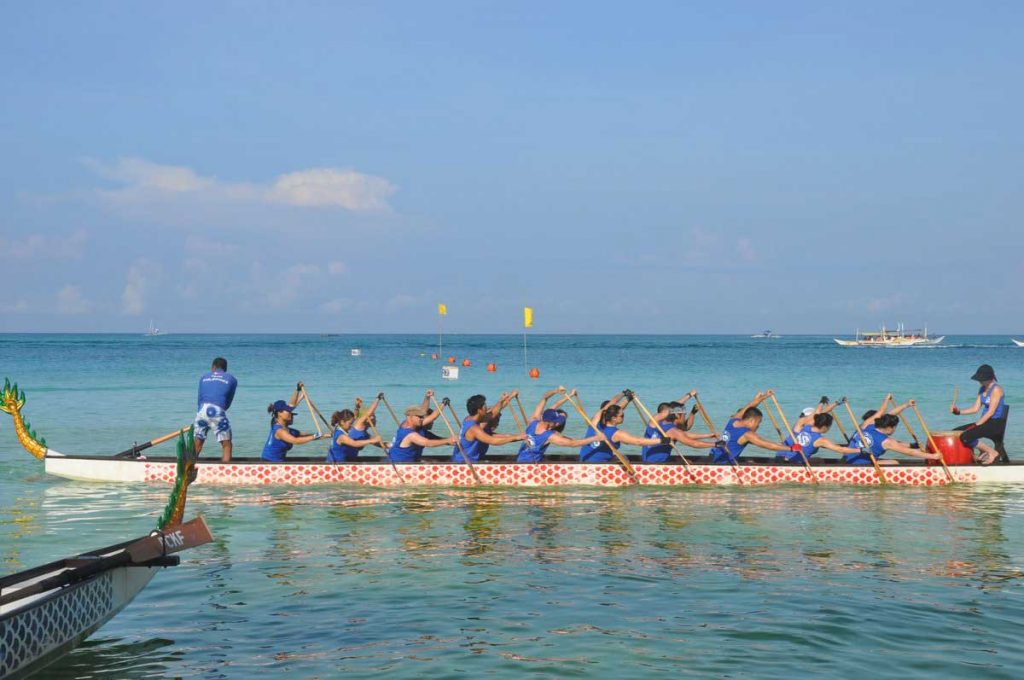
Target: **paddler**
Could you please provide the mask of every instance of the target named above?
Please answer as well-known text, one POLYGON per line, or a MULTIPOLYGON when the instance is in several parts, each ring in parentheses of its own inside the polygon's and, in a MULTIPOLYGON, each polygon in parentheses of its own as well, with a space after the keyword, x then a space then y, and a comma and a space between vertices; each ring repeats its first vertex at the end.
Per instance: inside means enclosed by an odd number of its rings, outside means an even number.
POLYGON ((1008 413, 1004 389, 998 383, 992 366, 984 364, 977 369, 971 379, 980 383, 978 395, 973 405, 969 408, 962 410, 953 404, 950 410, 953 415, 968 415, 980 412, 980 416, 974 423, 954 428, 961 432, 960 439, 963 444, 971 448, 977 448, 981 453, 979 460, 984 466, 994 462, 1009 463, 1009 459, 1003 445, 1008 413), (980 438, 988 438, 993 442, 994 447, 981 442, 980 438))
POLYGON ((644 434, 644 438, 660 438, 663 431, 670 442, 643 447, 641 460, 645 463, 669 463, 673 450, 671 442, 674 441, 694 449, 710 449, 716 445, 707 439, 715 440, 715 434, 689 435, 687 423, 692 426, 692 414, 687 418, 687 410, 684 405, 687 398, 696 394, 691 391, 679 401, 661 403, 655 416, 648 424, 644 434))
MULTIPOLYGON (((415 463, 421 460, 423 449, 453 444, 457 441, 455 437, 433 439, 424 435, 425 429, 424 423, 427 417, 427 409, 420 405, 409 406, 405 411, 405 416, 392 440, 389 452, 393 463, 415 463)), ((433 417, 437 418, 441 412, 434 412, 433 417)))
POLYGON ((290 427, 294 417, 293 412, 296 406, 304 396, 303 385, 300 381, 289 401, 279 400, 269 405, 266 410, 272 415, 271 422, 271 428, 262 452, 262 460, 270 462, 285 462, 288 453, 294 445, 302 445, 331 435, 304 434, 295 429, 290 427))
POLYGON ((466 405, 468 414, 463 421, 459 436, 459 440, 453 450, 452 462, 465 462, 467 457, 471 462, 477 462, 483 459, 491 445, 496 446, 524 440, 526 436, 520 433, 514 434, 494 434, 502 408, 507 406, 517 393, 505 393, 493 407, 488 407, 486 397, 480 394, 474 395, 467 400, 466 405))
POLYGON ((603 402, 599 411, 592 419, 583 438, 588 439, 597 434, 599 439, 581 447, 579 453, 581 462, 596 463, 614 462, 616 459, 606 439, 616 445, 625 444, 640 446, 651 446, 662 443, 667 443, 669 440, 660 436, 653 438, 638 437, 627 432, 619 427, 624 419, 624 408, 618 404, 624 399, 627 404, 632 400, 632 391, 626 389, 607 401, 603 402), (598 434, 599 429, 604 436, 598 434))
POLYGON ((330 421, 333 428, 332 441, 327 453, 327 462, 337 463, 357 460, 362 449, 369 445, 378 445, 382 443, 381 437, 377 435, 373 436, 368 432, 370 424, 375 424, 375 412, 383 395, 378 395, 369 408, 363 412, 361 399, 357 399, 355 410, 345 409, 333 413, 330 421))
MULTIPOLYGON (((851 455, 860 453, 860 449, 839 445, 826 437, 834 421, 833 416, 829 413, 820 412, 813 414, 810 422, 797 429, 795 441, 808 459, 821 449, 826 449, 838 453, 851 455)), ((803 459, 800 454, 800 450, 796 450, 793 446, 795 439, 791 436, 786 438, 786 444, 791 446, 789 451, 781 451, 776 454, 776 459, 783 459, 792 463, 802 463, 803 459)))
POLYGON ((710 452, 711 461, 718 464, 735 463, 742 454, 747 445, 752 444, 761 448, 773 451, 799 451, 799 446, 795 444, 789 446, 772 442, 764 439, 756 433, 764 416, 757 407, 764 401, 773 395, 773 390, 766 392, 758 392, 753 400, 738 410, 728 421, 722 433, 722 439, 710 452))
POLYGON ((574 439, 561 435, 567 420, 567 415, 557 407, 575 395, 575 389, 566 396, 564 386, 546 392, 535 408, 525 429, 526 437, 518 452, 516 463, 544 463, 546 450, 549 446, 574 447, 585 446, 599 440, 601 436, 595 435, 588 439, 574 439), (548 409, 547 405, 548 400, 556 394, 565 394, 548 409))
POLYGON ((929 460, 940 460, 941 454, 924 452, 916 447, 898 440, 892 436, 900 422, 899 415, 906 408, 914 406, 915 400, 888 409, 891 395, 887 395, 882 407, 863 421, 860 428, 863 438, 859 432, 854 434, 850 441, 850 446, 859 449, 857 453, 844 455, 843 461, 851 465, 872 465, 869 451, 881 465, 899 465, 899 460, 879 459, 888 451, 892 451, 913 457, 929 460))

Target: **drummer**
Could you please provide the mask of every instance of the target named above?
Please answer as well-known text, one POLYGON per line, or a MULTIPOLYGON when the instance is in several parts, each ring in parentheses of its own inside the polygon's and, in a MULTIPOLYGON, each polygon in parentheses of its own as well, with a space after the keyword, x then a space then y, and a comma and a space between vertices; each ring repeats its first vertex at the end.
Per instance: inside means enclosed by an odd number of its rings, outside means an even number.
POLYGON ((988 465, 994 462, 1009 463, 1003 443, 1007 421, 1008 409, 1006 402, 1004 389, 998 383, 992 366, 984 364, 977 369, 971 379, 980 383, 977 397, 973 405, 969 408, 962 410, 953 404, 950 410, 953 415, 965 415, 980 413, 980 417, 973 423, 954 428, 961 432, 960 439, 965 446, 978 449, 982 454, 978 457, 980 464, 988 465), (981 442, 981 438, 991 439, 994 447, 981 442))
POLYGON ((914 406, 915 401, 911 400, 887 411, 888 396, 880 410, 864 420, 860 427, 860 431, 851 438, 850 447, 859 449, 858 453, 845 455, 843 459, 845 463, 852 465, 872 465, 870 452, 881 465, 899 465, 899 460, 877 460, 888 451, 892 451, 913 457, 929 460, 941 460, 941 454, 924 452, 912 445, 899 441, 892 436, 900 422, 899 415, 906 408, 914 406))

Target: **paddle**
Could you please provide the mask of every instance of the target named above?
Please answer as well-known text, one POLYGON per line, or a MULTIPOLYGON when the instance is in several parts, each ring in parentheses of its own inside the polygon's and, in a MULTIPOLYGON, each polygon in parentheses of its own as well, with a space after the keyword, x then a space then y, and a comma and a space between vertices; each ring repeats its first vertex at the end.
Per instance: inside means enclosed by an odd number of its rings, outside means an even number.
POLYGON ((861 428, 859 421, 856 419, 848 401, 844 400, 844 404, 851 420, 860 437, 860 441, 862 450, 866 451, 871 460, 879 479, 882 484, 888 484, 888 481, 881 468, 877 460, 871 451, 866 447, 866 439, 861 428))
MULTIPOLYGON (((463 448, 460 437, 456 434, 442 408, 432 395, 430 398, 434 405, 436 411, 438 411, 450 433, 451 437, 455 439, 456 445, 466 464, 468 465, 473 477, 477 484, 483 484, 471 461, 463 448)), ((451 408, 449 401, 449 408, 451 408)))
POLYGON ((951 407, 951 412, 955 413, 956 412, 958 397, 958 385, 954 385, 953 395, 951 407))
MULTIPOLYGON (((842 435, 845 440, 847 445, 849 444, 850 438, 842 424, 841 419, 837 416, 835 416, 834 419, 835 424, 837 425, 842 435)), ((839 403, 846 403, 847 399, 844 395, 840 400, 839 403)))
MULTIPOLYGON (((716 440, 720 440, 720 437, 706 411, 696 392, 694 392, 694 399, 697 407, 710 432, 715 436, 716 440)), ((729 457, 730 463, 733 468, 739 484, 743 485, 743 480, 738 462, 729 457)))
POLYGON ((941 451, 937 446, 917 406, 916 402, 912 402, 912 407, 917 417, 933 451, 939 454, 939 460, 951 484, 957 482, 945 462, 941 451))
POLYGON ((626 457, 617 448, 614 444, 604 433, 599 426, 599 423, 595 425, 576 398, 569 397, 569 401, 571 402, 585 422, 603 439, 619 462, 629 475, 634 482, 639 483, 635 470, 626 457))
POLYGON ((323 420, 324 424, 331 430, 330 426, 326 420, 309 397, 308 392, 303 384, 301 391, 313 421, 319 438, 323 438, 323 432, 318 417, 323 420))
POLYGON ((785 443, 785 436, 782 432, 777 420, 774 414, 770 408, 765 408, 773 425, 780 439, 780 443, 785 443))
MULTIPOLYGON (((368 419, 367 423, 374 435, 381 439, 381 447, 385 453, 385 454, 401 484, 405 484, 404 478, 399 471, 397 466, 390 454, 390 447, 388 443, 384 441, 374 423, 368 419)), ((384 397, 383 393, 378 394, 378 399, 383 401, 384 397)))
POLYGON ((525 421, 521 422, 518 416, 514 407, 510 407, 509 410, 511 412, 517 428, 520 433, 525 435, 525 421))
POLYGON ((175 431, 142 444, 136 444, 132 447, 112 456, 116 458, 135 456, 140 452, 144 450, 170 440, 187 431, 190 426, 186 426, 175 431))
MULTIPOLYGON (((770 392, 772 402, 774 405, 787 430, 792 433, 792 437, 795 445, 799 446, 799 452, 804 464, 806 470, 813 480, 815 484, 820 484, 819 480, 816 474, 812 469, 809 460, 804 452, 802 447, 797 440, 797 433, 793 431, 784 412, 781 408, 775 395, 774 390, 770 392)), ((785 438, 783 438, 782 443, 785 443, 785 438)), ((770 407, 767 412, 771 413, 770 407)))
MULTIPOLYGON (((633 403, 642 419, 646 416, 647 422, 652 422, 656 428, 664 438, 668 438, 668 434, 662 427, 660 422, 651 413, 634 393, 633 403)), ((700 482, 695 472, 687 458, 677 446, 675 441, 669 438, 669 442, 671 447, 681 458, 687 470, 695 482, 700 482)))
POLYGON ((396 427, 400 427, 400 422, 396 414, 396 413, 382 393, 380 395, 382 401, 385 405, 395 423, 396 427))
POLYGON ((526 414, 525 410, 519 398, 518 392, 514 396, 514 397, 520 413, 522 417, 522 421, 525 426, 529 421, 526 414))

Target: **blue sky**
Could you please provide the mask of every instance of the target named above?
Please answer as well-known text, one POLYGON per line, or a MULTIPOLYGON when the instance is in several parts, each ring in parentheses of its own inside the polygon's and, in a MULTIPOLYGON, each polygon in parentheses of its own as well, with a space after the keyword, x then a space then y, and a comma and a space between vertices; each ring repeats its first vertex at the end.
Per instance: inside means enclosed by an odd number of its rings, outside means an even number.
POLYGON ((436 302, 448 303, 450 331, 515 332, 525 303, 536 308, 536 332, 845 332, 903 321, 945 332, 1024 332, 1022 202, 1024 3, 499 2, 125 3, 6 3, 0 10, 0 250, 6 283, 0 305, 0 331, 140 331, 153 319, 169 331, 428 332, 436 328, 436 302))

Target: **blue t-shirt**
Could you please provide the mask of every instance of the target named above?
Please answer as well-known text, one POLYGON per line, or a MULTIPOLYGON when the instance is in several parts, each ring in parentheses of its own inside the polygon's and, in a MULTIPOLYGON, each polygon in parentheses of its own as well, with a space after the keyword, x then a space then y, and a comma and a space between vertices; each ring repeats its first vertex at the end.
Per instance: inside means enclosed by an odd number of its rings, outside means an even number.
POLYGON ((521 444, 516 461, 522 463, 537 463, 544 462, 545 458, 545 453, 549 445, 548 441, 555 432, 554 429, 549 428, 540 434, 535 433, 540 421, 532 420, 525 429, 526 440, 521 444))
MULTIPOLYGON (((876 459, 884 455, 886 451, 884 447, 884 443, 890 436, 878 431, 873 424, 862 428, 864 436, 863 441, 859 433, 855 434, 850 441, 850 447, 855 448, 866 448, 873 454, 876 459)), ((856 454, 847 454, 842 459, 847 463, 853 465, 872 465, 871 457, 863 453, 856 454)))
POLYGON ((198 392, 197 409, 208 403, 216 405, 225 410, 229 409, 233 400, 237 386, 237 381, 229 372, 213 371, 205 374, 200 378, 198 392))
MULTIPOLYGON (((669 461, 673 449, 671 444, 658 444, 651 446, 644 446, 642 449, 642 461, 646 463, 664 463, 669 461)), ((662 430, 667 434, 675 425, 668 421, 660 421, 661 430, 652 425, 648 425, 644 433, 644 438, 662 438, 662 430)))
MULTIPOLYGON (((357 460, 361 451, 360 447, 356 447, 345 444, 338 444, 337 440, 345 431, 340 427, 336 427, 333 432, 330 446, 328 447, 327 461, 333 463, 357 460)), ((369 437, 367 430, 361 430, 354 427, 348 431, 348 436, 351 440, 356 441, 367 439, 369 437)))
POLYGON ((415 444, 411 444, 405 447, 401 446, 402 442, 409 434, 416 433, 423 434, 422 432, 412 428, 400 427, 393 438, 390 450, 390 456, 392 461, 398 463, 408 463, 421 461, 423 447, 415 444))
MULTIPOLYGON (((601 463, 612 462, 616 459, 609 445, 604 438, 581 447, 579 453, 581 462, 596 463, 601 463)), ((614 442, 613 437, 619 428, 608 425, 601 428, 601 429, 608 441, 614 442)), ((583 438, 586 439, 591 437, 598 432, 591 426, 587 430, 583 438)))
MULTIPOLYGON (((459 443, 453 448, 452 457, 452 462, 463 463, 467 457, 470 462, 477 462, 483 459, 489 449, 489 444, 481 441, 479 439, 471 441, 467 439, 467 434, 470 429, 477 424, 476 420, 472 417, 466 417, 463 422, 461 430, 459 443), (462 455, 463 451, 466 455, 465 459, 462 455)), ((485 432, 490 433, 486 427, 481 427, 485 432)))
POLYGON ((751 430, 748 428, 738 426, 739 418, 731 418, 728 422, 722 433, 722 438, 725 442, 725 447, 715 447, 711 449, 710 454, 713 462, 721 464, 734 462, 739 458, 747 444, 742 444, 738 441, 751 430))
MULTIPOLYGON (((819 432, 815 432, 812 425, 807 425, 797 433, 797 441, 801 447, 804 455, 809 458, 818 452, 818 442, 824 435, 819 432)), ((779 451, 776 455, 777 458, 784 458, 791 462, 802 460, 799 452, 789 451, 779 451)), ((792 435, 785 438, 785 444, 792 446, 794 442, 792 435)))
MULTIPOLYGON (((285 462, 288 451, 292 449, 293 445, 275 437, 276 432, 284 427, 274 422, 271 429, 262 452, 262 459, 271 462, 285 462)), ((290 427, 286 430, 294 436, 299 436, 299 431, 290 427)))

